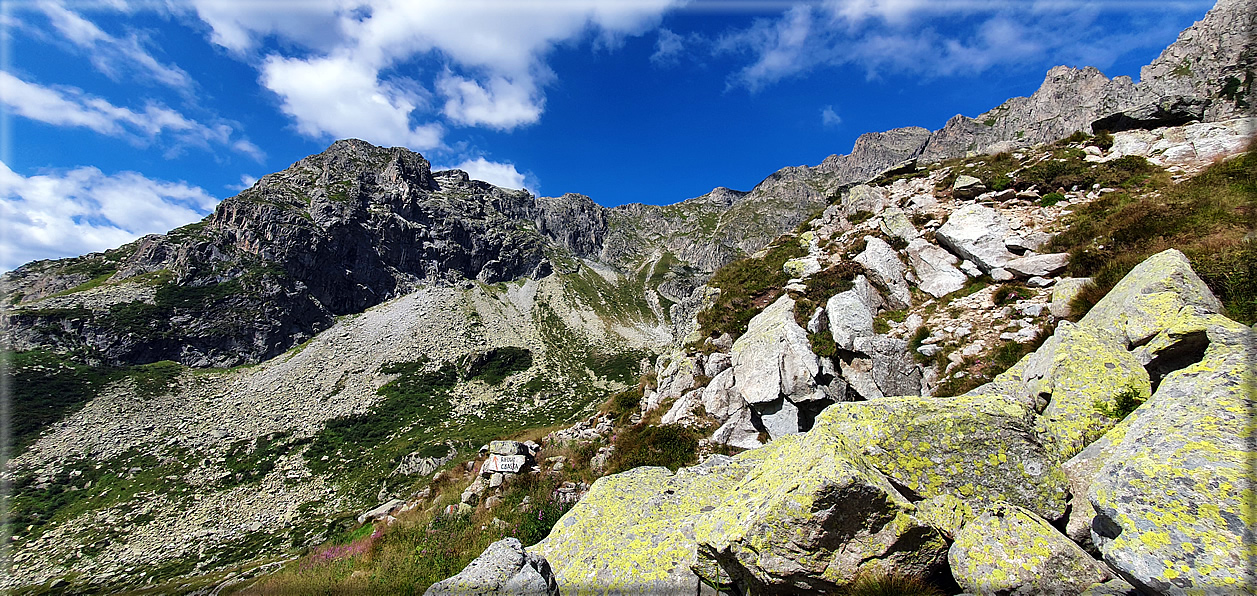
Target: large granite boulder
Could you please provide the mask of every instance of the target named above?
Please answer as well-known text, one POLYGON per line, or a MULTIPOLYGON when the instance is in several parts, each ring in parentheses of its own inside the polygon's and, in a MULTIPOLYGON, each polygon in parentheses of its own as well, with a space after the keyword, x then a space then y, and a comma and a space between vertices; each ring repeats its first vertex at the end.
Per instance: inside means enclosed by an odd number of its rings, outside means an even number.
POLYGON ((968 205, 953 212, 935 234, 937 241, 954 254, 976 264, 983 272, 987 273, 996 268, 1003 268, 1007 262, 1017 257, 1007 249, 1004 240, 1010 233, 1010 225, 1007 219, 995 209, 980 205, 968 205))
POLYGON ((866 302, 864 294, 853 288, 834 295, 826 302, 825 311, 829 329, 837 348, 851 351, 857 338, 873 336, 874 332, 873 328, 875 308, 866 302))
POLYGON ((732 365, 737 388, 745 402, 752 405, 776 401, 783 396, 799 401, 823 397, 825 393, 816 386, 816 377, 819 371, 819 360, 811 350, 806 331, 796 323, 794 315, 794 300, 784 295, 749 322, 747 332, 738 338, 732 349, 732 365))
POLYGON ((546 558, 554 570, 561 592, 565 594, 698 594, 702 583, 691 569, 696 562, 695 526, 710 522, 710 513, 724 504, 727 494, 760 461, 759 450, 752 450, 736 458, 714 456, 698 466, 678 470, 675 474, 662 467, 642 467, 597 479, 583 498, 556 523, 549 536, 528 550, 546 558))
POLYGON ((1092 585, 1114 577, 1106 568, 1047 522, 1029 510, 1005 503, 998 503, 988 508, 958 532, 948 554, 952 574, 956 581, 965 591, 977 594, 1010 594, 1075 596, 1092 585))
POLYGON ((1004 268, 1014 274, 1022 278, 1037 277, 1049 277, 1064 271, 1069 262, 1069 253, 1050 253, 1014 258, 1009 260, 1005 263, 1004 268))
POLYGON ((860 573, 879 572, 925 575, 939 568, 945 557, 946 543, 938 531, 913 516, 915 508, 886 477, 856 454, 853 443, 838 435, 812 432, 776 441, 762 449, 764 462, 746 475, 696 529, 701 557, 716 564, 698 567, 713 584, 727 578, 746 593, 768 593, 832 592, 849 582, 860 573))
POLYGON ((858 213, 875 214, 879 213, 884 209, 886 200, 884 192, 879 188, 861 184, 853 187, 846 193, 842 200, 843 209, 846 215, 850 216, 858 213))
POLYGON ((921 238, 911 240, 907 247, 909 262, 919 281, 918 288, 936 298, 940 298, 963 288, 967 282, 968 277, 956 267, 960 260, 947 251, 921 238))
POLYGON ((1043 446, 1035 427, 1034 411, 1002 395, 967 395, 951 398, 911 397, 888 397, 871 401, 837 403, 822 411, 812 431, 843 436, 860 448, 870 463, 917 499, 948 493, 981 505, 1004 501, 1025 507, 1051 522, 1064 518, 1069 490, 1065 477, 1057 465, 1055 455, 1043 446))
POLYGON ((1208 346, 1201 361, 1168 374, 1148 401, 1069 464, 1081 476, 1098 469, 1090 482, 1089 499, 1096 513, 1091 534, 1105 561, 1139 589, 1152 594, 1228 593, 1257 585, 1253 508, 1257 482, 1253 475, 1252 414, 1257 408, 1257 399, 1252 388, 1255 333, 1244 325, 1228 322, 1208 326, 1208 346))
POLYGON ((1207 286, 1191 268, 1187 258, 1177 249, 1169 249, 1150 257, 1135 267, 1098 303, 1081 319, 1081 323, 1096 328, 1110 330, 1123 339, 1128 347, 1141 345, 1176 321, 1182 309, 1189 306, 1211 313, 1222 312, 1222 305, 1207 286))
POLYGON ((423 596, 476 596, 483 595, 518 596, 559 596, 559 589, 552 570, 544 557, 526 552, 517 538, 506 538, 493 543, 476 559, 455 576, 432 585, 423 596))
POLYGON ((907 283, 904 278, 905 268, 896 251, 884 241, 876 237, 865 236, 866 248, 854 260, 863 266, 871 278, 887 290, 886 299, 891 308, 899 309, 908 307, 912 299, 907 283))
POLYGON ((883 335, 874 336, 858 338, 853 345, 854 351, 868 356, 870 361, 869 380, 875 383, 882 396, 921 395, 922 373, 909 350, 907 341, 883 335))
POLYGON ((1028 360, 1021 374, 1027 399, 1047 404, 1040 417, 1050 441, 1049 447, 1057 454, 1058 461, 1065 461, 1099 438, 1117 423, 1100 411, 1099 405, 1112 406, 1117 395, 1124 391, 1135 391, 1144 398, 1151 393, 1149 375, 1142 365, 1125 347, 1124 343, 1103 330, 1061 321, 1055 332, 1028 360))

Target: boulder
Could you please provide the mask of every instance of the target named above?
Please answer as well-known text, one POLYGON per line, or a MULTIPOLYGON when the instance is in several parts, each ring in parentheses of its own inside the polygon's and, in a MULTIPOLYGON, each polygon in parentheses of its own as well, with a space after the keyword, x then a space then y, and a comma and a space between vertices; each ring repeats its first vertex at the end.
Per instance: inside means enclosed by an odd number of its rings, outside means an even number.
POLYGON ((389 515, 406 504, 405 500, 393 499, 386 502, 360 514, 357 518, 357 523, 362 524, 371 521, 382 519, 389 515))
POLYGON ((878 238, 870 236, 865 236, 866 248, 854 260, 863 266, 872 279, 887 289, 887 300, 891 307, 897 309, 906 308, 911 303, 911 295, 907 284, 904 278, 905 268, 897 253, 890 245, 878 238))
POLYGON ((745 406, 735 411, 728 418, 713 434, 711 439, 714 443, 728 445, 744 449, 754 449, 763 445, 759 438, 760 431, 754 425, 754 416, 749 407, 745 406))
POLYGON ((815 379, 819 369, 819 361, 812 351, 806 332, 796 321, 794 315, 794 300, 785 294, 749 322, 747 332, 738 338, 732 349, 732 364, 737 389, 748 405, 773 401, 782 396, 807 399, 819 391, 815 379))
POLYGON ((795 404, 784 398, 780 398, 771 402, 756 404, 754 410, 758 414, 762 426, 771 440, 798 433, 800 429, 800 410, 795 404))
MULTIPOLYGON (((1022 233, 1009 236, 1004 239, 1005 246, 1011 251, 1017 254, 1022 254, 1028 251, 1036 251, 1040 248, 1048 243, 1052 238, 1051 233, 1037 232, 1022 233)), ((1032 200, 1036 200, 1039 198, 1035 192, 1032 200)))
POLYGON ((1092 585, 1082 592, 1079 596, 1141 596, 1140 592, 1133 586, 1129 583, 1119 578, 1115 578, 1106 582, 1092 585))
POLYGON ((988 272, 992 269, 1002 267, 1015 256, 1005 247, 1004 240, 1009 234, 1010 228, 1008 220, 993 208, 977 205, 968 205, 953 212, 935 234, 936 240, 955 255, 975 263, 981 271, 988 272))
POLYGON ((659 372, 657 390, 647 401, 645 409, 649 411, 659 407, 666 401, 676 399, 694 387, 695 377, 701 370, 698 365, 696 358, 681 352, 674 352, 659 356, 656 368, 659 372))
POLYGON ((970 505, 952 494, 943 493, 916 503, 916 518, 936 529, 949 540, 953 540, 962 527, 974 518, 974 513, 970 505))
POLYGON ((731 358, 728 353, 720 352, 713 352, 705 359, 703 367, 703 374, 708 377, 714 378, 720 373, 730 368, 731 364, 731 358))
POLYGON ((969 198, 973 198, 986 191, 987 187, 983 184, 981 180, 972 176, 962 174, 957 177, 954 182, 952 188, 953 197, 962 199, 969 198))
POLYGON ((843 436, 862 449, 871 464, 891 478, 914 498, 927 498, 949 493, 972 503, 985 504, 1006 501, 1026 508, 1053 522, 1065 518, 1068 485, 1051 452, 1044 448, 1036 431, 1034 413, 1025 406, 1001 395, 967 395, 949 398, 899 396, 862 402, 835 403, 821 413, 811 433, 819 432, 843 436))
POLYGON ((1069 253, 1051 253, 1015 258, 1011 259, 1004 264, 1003 268, 1022 278, 1037 277, 1049 277, 1064 271, 1069 262, 1069 253))
POLYGON ((828 300, 825 307, 830 332, 837 347, 844 350, 852 350, 857 338, 870 336, 874 335, 873 326, 874 316, 872 311, 863 300, 859 292, 855 288, 835 295, 828 300))
POLYGON ((940 298, 963 288, 967 282, 967 276, 955 267, 959 260, 955 256, 923 239, 918 238, 910 241, 907 247, 909 262, 919 281, 918 288, 936 298, 940 298))
POLYGON ((1021 594, 1075 596, 1091 585, 1109 580, 1113 577, 1107 569, 1039 516, 1024 508, 1005 503, 998 503, 986 509, 958 532, 948 554, 951 571, 957 583, 966 591, 979 594, 1021 594))
POLYGON ((1080 323, 1112 331, 1125 341, 1127 347, 1140 345, 1170 326, 1178 317, 1184 307, 1191 306, 1208 313, 1222 312, 1222 305, 1203 281, 1192 270, 1186 257, 1177 249, 1169 249, 1146 259, 1134 268, 1102 299, 1087 314, 1080 323))
POLYGON ((1152 392, 1148 373, 1136 358, 1126 350, 1124 343, 1105 331, 1062 321, 1048 340, 1030 356, 1022 373, 1026 401, 1047 404, 1040 417, 1050 448, 1062 463, 1108 432, 1117 422, 1096 409, 1099 404, 1112 406, 1117 393, 1131 389, 1146 397, 1152 392))
POLYGON ((890 572, 902 574, 927 575, 938 569, 944 561, 946 542, 938 532, 913 516, 914 508, 883 474, 860 458, 854 444, 837 435, 812 432, 784 438, 758 450, 763 463, 748 473, 695 528, 701 558, 715 563, 697 568, 706 572, 714 568, 724 571, 719 577, 706 577, 713 584, 731 579, 741 593, 832 593, 863 572, 890 572))
POLYGON ((899 238, 906 242, 914 240, 919 234, 908 215, 899 208, 889 208, 884 210, 881 216, 880 230, 890 237, 899 238))
POLYGON ((698 466, 678 470, 675 474, 663 467, 641 467, 599 478, 582 498, 556 524, 547 537, 527 551, 545 557, 553 568, 563 594, 698 594, 702 583, 691 569, 696 562, 695 525, 711 522, 711 512, 723 505, 730 491, 760 460, 758 449, 740 454, 738 458, 713 456, 698 466))
POLYGON ((1059 318, 1065 318, 1071 315, 1070 304, 1086 286, 1094 283, 1092 278, 1059 278, 1053 287, 1049 309, 1052 315, 1059 318))
POLYGON ((850 216, 862 212, 872 214, 878 214, 884 209, 886 201, 883 191, 879 188, 861 184, 853 187, 847 192, 842 201, 845 215, 850 216))
POLYGON ((1251 329, 1236 323, 1209 325, 1209 343, 1201 361, 1168 374, 1149 400, 1080 456, 1076 468, 1099 468, 1090 484, 1089 497, 1096 514, 1091 535, 1107 563, 1141 591, 1158 594, 1221 593, 1257 585, 1254 569, 1252 507, 1257 481, 1252 475, 1251 414, 1257 406, 1257 398, 1251 389, 1252 371, 1251 347, 1257 339, 1251 329))
POLYGON ((854 343, 854 351, 870 356, 871 364, 871 376, 883 396, 921 395, 921 371, 908 349, 908 342, 883 335, 876 335, 857 339, 854 343))
POLYGON ((501 440, 490 441, 489 448, 489 454, 507 456, 526 455, 530 454, 527 448, 523 443, 517 441, 501 440))
POLYGON ((728 419, 735 412, 747 406, 735 386, 735 380, 733 369, 727 368, 715 375, 702 391, 701 402, 707 414, 721 421, 728 419))
POLYGON ((879 399, 885 396, 881 391, 873 374, 873 363, 870 358, 856 358, 839 360, 841 376, 845 381, 850 389, 865 400, 879 399))
POLYGON ((506 596, 558 596, 559 589, 553 572, 545 557, 527 553, 519 540, 515 538, 505 538, 492 544, 480 555, 455 576, 434 584, 425 591, 424 596, 452 596, 490 594, 506 596))

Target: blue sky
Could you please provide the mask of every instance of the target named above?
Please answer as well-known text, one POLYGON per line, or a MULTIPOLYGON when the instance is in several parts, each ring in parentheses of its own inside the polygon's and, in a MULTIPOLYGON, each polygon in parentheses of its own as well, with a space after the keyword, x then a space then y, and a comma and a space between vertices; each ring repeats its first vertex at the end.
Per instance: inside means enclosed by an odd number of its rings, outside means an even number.
POLYGON ((858 134, 911 125, 937 129, 956 113, 974 116, 1013 96, 1031 94, 1053 65, 1096 66, 1110 76, 1132 76, 1213 5, 1207 0, 447 0, 102 0, 89 2, 8 0, 0 4, 0 104, 4 136, 0 145, 0 271, 37 259, 81 255, 197 220, 256 179, 347 137, 420 151, 437 169, 459 167, 486 181, 550 196, 577 191, 607 206, 633 202, 669 204, 724 186, 746 191, 779 167, 817 164, 830 154, 847 153, 858 134))

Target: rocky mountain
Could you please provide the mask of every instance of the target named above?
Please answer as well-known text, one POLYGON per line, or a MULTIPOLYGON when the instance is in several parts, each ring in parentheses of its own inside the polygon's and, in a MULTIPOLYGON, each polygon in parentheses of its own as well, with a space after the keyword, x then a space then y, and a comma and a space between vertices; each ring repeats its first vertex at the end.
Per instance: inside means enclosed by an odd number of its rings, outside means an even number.
MULTIPOLYGON (((1053 68, 1040 90, 972 119, 958 116, 939 131, 911 128, 862 135, 848 154, 778 171, 747 192, 722 188, 675 204, 602 207, 586 196, 536 197, 439 170, 411 151, 344 139, 224 201, 205 221, 102 253, 26 265, 3 276, 4 340, 11 357, 16 450, 2 472, 12 490, 11 567, 0 583, 5 589, 89 592, 139 588, 186 592, 228 581, 226 569, 259 568, 268 558, 388 522, 399 510, 524 515, 503 500, 510 482, 483 467, 490 456, 518 457, 548 478, 564 464, 533 457, 576 440, 605 463, 633 422, 702 430, 702 450, 746 451, 678 471, 642 468, 562 488, 578 505, 543 543, 493 548, 547 590, 679 588, 801 592, 835 590, 855 575, 881 570, 943 578, 970 592, 1028 590, 1047 567, 1006 585, 989 583, 1004 570, 985 536, 1026 533, 1077 568, 1067 574, 1083 588, 1116 578, 1150 594, 1206 584, 1180 566, 1235 567, 1231 549, 1183 560, 1146 530, 1156 508, 1183 505, 1151 498, 1163 485, 1144 481, 1180 460, 1135 461, 1164 435, 1181 445, 1230 441, 1174 417, 1182 409, 1203 422, 1226 417, 1191 400, 1191 388, 1209 386, 1218 408, 1235 408, 1231 379, 1246 327, 1222 317, 1221 263, 1239 250, 1242 226, 1225 217, 1205 250, 1162 251, 1075 324, 1067 320, 1071 299, 1091 287, 1072 272, 1121 258, 1113 246, 1173 242, 1174 219, 1154 200, 1250 143, 1252 2, 1223 0, 1146 69, 1139 84, 1086 69, 1053 68), (1075 231, 1079 214, 1114 223, 1129 203, 1146 207, 1162 233, 1075 231), (1132 382, 1147 406, 1121 422, 1099 412, 1132 382), (575 422, 531 447, 489 447, 492 439, 575 422), (641 398, 625 421, 591 416, 626 394, 641 398), (650 563, 623 555, 649 542, 650 563), (455 503, 439 495, 458 483, 455 503)), ((1175 529, 1175 540, 1234 543, 1235 532, 1204 522, 1175 529)), ((1231 514, 1234 503, 1193 484, 1193 499, 1231 514)))

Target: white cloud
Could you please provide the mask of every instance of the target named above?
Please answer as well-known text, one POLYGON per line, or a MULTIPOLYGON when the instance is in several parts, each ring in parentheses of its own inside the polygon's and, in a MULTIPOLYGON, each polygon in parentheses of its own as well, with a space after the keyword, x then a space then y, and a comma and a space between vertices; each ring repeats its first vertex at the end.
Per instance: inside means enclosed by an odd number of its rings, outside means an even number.
POLYGON ((295 119, 298 131, 308 136, 317 138, 328 135, 338 138, 360 137, 375 144, 400 145, 422 150, 439 146, 442 133, 441 126, 433 124, 412 127, 408 121, 421 99, 413 93, 379 80, 375 69, 343 55, 311 60, 291 59, 272 56, 267 58, 262 68, 262 83, 281 97, 283 111, 295 119))
POLYGON ((235 0, 193 0, 198 16, 210 25, 214 42, 240 53, 257 47, 260 39, 271 36, 287 42, 285 53, 273 53, 261 60, 261 83, 279 96, 283 107, 301 133, 313 137, 358 137, 378 144, 401 144, 421 150, 440 146, 444 122, 506 130, 538 121, 545 105, 543 87, 555 79, 544 58, 557 44, 578 42, 591 36, 610 46, 625 35, 638 35, 656 26, 665 10, 686 0, 474 0, 417 2, 409 0, 323 0, 295 5, 287 2, 246 2, 235 0), (437 64, 425 70, 415 64, 437 64), (428 101, 438 93, 441 101, 428 101))
POLYGON ((828 105, 821 110, 821 116, 822 126, 827 127, 836 127, 842 123, 842 119, 834 110, 832 106, 828 105))
POLYGON ((535 122, 540 118, 544 101, 536 89, 532 88, 531 80, 515 82, 502 77, 494 77, 487 81, 487 88, 476 81, 447 73, 437 81, 437 87, 441 94, 447 98, 443 112, 453 122, 469 126, 482 125, 501 130, 508 130, 518 126, 535 122))
POLYGON ((759 19, 747 30, 725 37, 718 45, 718 49, 726 50, 749 49, 757 55, 755 61, 734 75, 734 82, 741 84, 753 91, 787 77, 811 68, 817 60, 812 56, 818 48, 813 35, 813 10, 811 6, 802 4, 791 7, 780 19, 774 20, 759 19))
POLYGON ((195 85, 190 76, 177 66, 160 63, 143 47, 138 36, 134 34, 127 38, 116 38, 106 33, 96 25, 57 2, 45 1, 38 5, 58 32, 65 38, 84 51, 94 66, 103 73, 117 80, 123 72, 136 71, 139 76, 185 92, 191 91, 195 85))
POLYGON ((1122 54, 1135 48, 1163 45, 1166 32, 1174 30, 1169 13, 1196 12, 1195 3, 1089 2, 1078 0, 1040 0, 1032 2, 1009 2, 998 0, 825 0, 818 4, 794 2, 774 19, 760 19, 748 27, 718 39, 716 51, 749 53, 751 62, 730 75, 730 84, 755 90, 793 76, 799 76, 821 67, 852 65, 864 69, 870 78, 889 73, 931 77, 981 74, 995 68, 1027 64, 1107 67, 1122 54), (1148 12, 1159 5, 1164 11, 1148 12))
POLYGON ((336 0, 190 0, 199 18, 211 26, 211 41, 235 52, 241 53, 254 48, 260 39, 268 35, 275 35, 315 49, 330 49, 338 39, 339 11, 353 8, 356 3, 336 0))
MULTIPOLYGON (((152 142, 160 137, 170 136, 177 145, 192 145, 208 147, 210 143, 231 144, 232 128, 225 124, 206 125, 187 118, 178 112, 159 104, 150 103, 140 111, 114 105, 103 99, 88 95, 81 90, 70 87, 52 88, 24 81, 5 71, 0 71, 0 104, 5 104, 19 116, 57 126, 83 127, 102 134, 123 138, 136 143, 152 142)), ((248 141, 238 140, 231 146, 256 158, 260 151, 248 141)))
POLYGON ((0 260, 0 270, 9 270, 32 260, 68 257, 115 247, 149 233, 161 233, 203 219, 219 201, 201 189, 181 182, 169 182, 149 179, 135 172, 106 175, 96 168, 84 167, 62 172, 24 177, 0 161, 0 260))
POLYGON ((530 174, 520 173, 514 164, 489 161, 482 157, 465 160, 453 168, 466 171, 471 179, 484 181, 499 187, 511 189, 526 189, 535 194, 539 191, 539 185, 536 179, 530 174))
POLYGON ((237 192, 245 190, 251 187, 256 183, 258 179, 252 175, 243 174, 240 179, 240 183, 225 186, 228 190, 237 191, 237 192))

